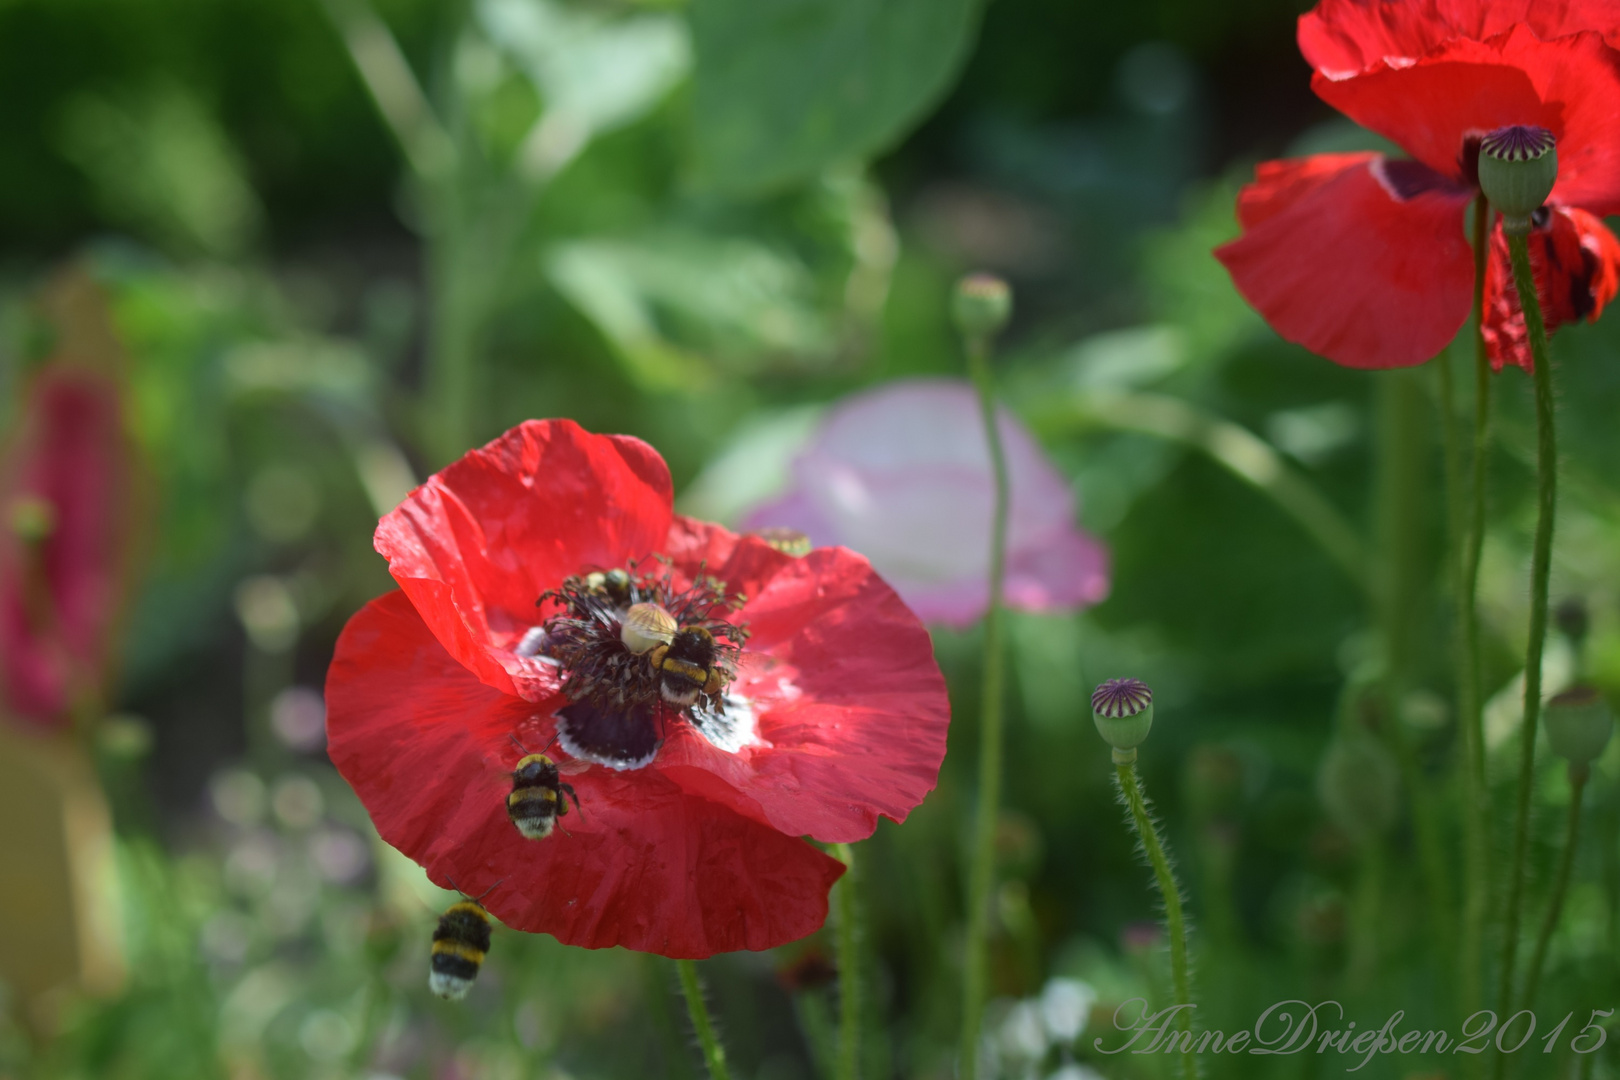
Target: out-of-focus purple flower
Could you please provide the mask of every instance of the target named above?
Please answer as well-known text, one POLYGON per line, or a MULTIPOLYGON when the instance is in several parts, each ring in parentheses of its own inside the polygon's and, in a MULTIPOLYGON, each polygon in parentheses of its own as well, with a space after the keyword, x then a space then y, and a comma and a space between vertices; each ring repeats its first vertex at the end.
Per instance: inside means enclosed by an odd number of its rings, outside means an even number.
MULTIPOLYGON (((981 616, 987 607, 993 477, 974 389, 965 379, 905 379, 850 398, 831 411, 794 462, 789 490, 746 514, 744 528, 786 527, 804 532, 817 546, 844 545, 865 555, 922 619, 963 627, 981 616)), ((1006 602, 1027 611, 1074 610, 1105 598, 1109 587, 1107 550, 1075 526, 1074 493, 1023 427, 1003 409, 998 417, 1012 488, 1007 553, 1006 602)))

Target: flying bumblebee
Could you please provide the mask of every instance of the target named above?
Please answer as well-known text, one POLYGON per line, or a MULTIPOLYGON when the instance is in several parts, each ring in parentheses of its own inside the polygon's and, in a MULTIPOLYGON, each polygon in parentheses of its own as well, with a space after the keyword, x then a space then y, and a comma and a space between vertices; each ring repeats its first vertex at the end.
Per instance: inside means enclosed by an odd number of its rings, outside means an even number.
POLYGON ((710 631, 702 627, 683 627, 675 632, 669 644, 656 646, 648 653, 653 670, 659 672, 659 692, 666 702, 679 708, 684 708, 693 704, 700 694, 715 695, 723 690, 728 681, 728 674, 720 664, 720 649, 710 631))
MULTIPOLYGON (((429 987, 434 994, 448 1000, 460 1000, 466 996, 476 979, 491 943, 491 923, 480 899, 465 898, 452 905, 440 918, 432 936, 429 987)), ((497 886, 498 882, 485 891, 484 897, 497 886)))
POLYGON ((584 817, 572 785, 561 782, 558 765, 543 753, 525 754, 512 773, 512 789, 505 800, 509 819, 526 839, 539 840, 550 837, 559 817, 567 814, 566 797, 573 799, 577 811, 584 817))

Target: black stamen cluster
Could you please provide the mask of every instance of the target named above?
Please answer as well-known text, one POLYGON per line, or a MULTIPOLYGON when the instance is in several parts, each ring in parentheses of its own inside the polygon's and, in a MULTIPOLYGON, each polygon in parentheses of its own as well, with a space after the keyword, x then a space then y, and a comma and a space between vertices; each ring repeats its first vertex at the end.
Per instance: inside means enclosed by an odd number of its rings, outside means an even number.
MULTIPOLYGON (((563 689, 573 702, 585 701, 600 710, 619 711, 658 702, 660 676, 646 655, 633 654, 621 641, 622 626, 630 605, 653 602, 667 611, 681 628, 703 628, 713 636, 718 653, 717 665, 732 674, 749 631, 721 617, 746 602, 742 595, 728 595, 720 580, 700 572, 689 588, 676 590, 668 562, 660 559, 662 574, 640 573, 634 563, 623 572, 629 581, 596 573, 566 578, 560 588, 543 593, 537 604, 551 604, 562 610, 546 619, 544 653, 557 661, 563 670, 563 689)), ((711 709, 724 709, 721 700, 710 700, 711 709)))

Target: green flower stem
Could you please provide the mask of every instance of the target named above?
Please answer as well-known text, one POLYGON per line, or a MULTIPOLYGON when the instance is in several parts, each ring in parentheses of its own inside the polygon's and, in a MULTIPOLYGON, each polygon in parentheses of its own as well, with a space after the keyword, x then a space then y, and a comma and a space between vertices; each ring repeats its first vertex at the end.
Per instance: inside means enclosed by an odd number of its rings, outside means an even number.
POLYGON ((995 480, 995 494, 992 526, 988 609, 986 614, 978 797, 969 888, 969 921, 965 943, 962 1029, 959 1064, 961 1080, 974 1080, 977 1070, 977 1050, 987 986, 987 939, 995 866, 994 836, 999 807, 1003 750, 1002 706, 1004 671, 1002 636, 1005 551, 1009 501, 1008 472, 996 417, 994 386, 989 364, 989 342, 981 338, 967 342, 970 373, 976 387, 995 480))
MULTIPOLYGON (((1505 1016, 1512 999, 1529 838, 1529 821, 1534 772, 1535 744, 1540 715, 1542 690, 1541 669, 1547 622, 1551 552, 1557 497, 1557 451, 1550 354, 1525 239, 1521 236, 1508 237, 1515 283, 1525 316, 1534 365, 1535 405, 1538 435, 1538 517, 1532 557, 1529 630, 1524 677, 1523 718, 1520 739, 1520 760, 1513 846, 1508 873, 1498 991, 1499 1013, 1505 1016)), ((1496 1056, 1495 1075, 1500 1077, 1505 1067, 1505 1055, 1496 1056)))
MULTIPOLYGON (((1180 892, 1155 824, 1150 815, 1135 769, 1135 750, 1116 751, 1114 755, 1117 780, 1121 796, 1129 808, 1131 823, 1137 833, 1154 871, 1157 886, 1165 905, 1171 957, 1172 988, 1176 1005, 1192 1005, 1185 923, 1180 892)), ((1196 1080, 1198 1074, 1196 1056, 1190 1050, 1182 1054, 1183 1075, 1189 1080, 1196 1080)), ((1191 1008, 1177 1011, 1178 1028, 1183 1032, 1191 1031, 1191 1008)))
POLYGON ((1424 521, 1429 493, 1424 479, 1430 450, 1428 404, 1414 371, 1384 372, 1379 385, 1379 455, 1377 475, 1381 569, 1377 607, 1385 651, 1384 692, 1391 721, 1383 728, 1410 796, 1414 828, 1433 936, 1446 967, 1450 967, 1454 942, 1455 911, 1451 899, 1451 883, 1433 787, 1427 780, 1402 715, 1402 704, 1410 687, 1415 625, 1414 617, 1429 569, 1424 540, 1424 521))
POLYGON ((836 893, 837 938, 840 1005, 840 1025, 836 1073, 837 1080, 858 1080, 861 1042, 862 974, 858 921, 857 872, 852 846, 848 844, 837 844, 833 852, 847 867, 836 893))
POLYGON ((1533 1009, 1541 975, 1551 938, 1558 924, 1570 879, 1579 839, 1579 830, 1584 791, 1590 774, 1590 766, 1570 764, 1569 773, 1571 788, 1564 846, 1547 909, 1532 957, 1526 971, 1526 980, 1520 1008, 1533 1009))
POLYGON ((677 960, 675 963, 694 1029, 699 1041, 712 1080, 729 1080, 729 1073, 725 1059, 725 1054, 714 1028, 703 994, 694 962, 690 960, 677 960))
POLYGON ((1490 371, 1483 333, 1483 291, 1489 239, 1489 203, 1481 197, 1474 202, 1473 239, 1475 262, 1474 312, 1475 402, 1471 476, 1466 504, 1464 496, 1460 439, 1455 417, 1450 362, 1440 364, 1445 429, 1447 482, 1454 553, 1453 564, 1457 643, 1456 698, 1463 748, 1462 777, 1464 849, 1464 900, 1458 961, 1460 1014, 1467 1017, 1478 1009, 1483 998, 1483 939, 1488 910, 1489 844, 1485 825, 1489 812, 1484 766, 1484 737, 1481 705, 1477 584, 1484 529, 1486 464, 1489 447, 1490 371))

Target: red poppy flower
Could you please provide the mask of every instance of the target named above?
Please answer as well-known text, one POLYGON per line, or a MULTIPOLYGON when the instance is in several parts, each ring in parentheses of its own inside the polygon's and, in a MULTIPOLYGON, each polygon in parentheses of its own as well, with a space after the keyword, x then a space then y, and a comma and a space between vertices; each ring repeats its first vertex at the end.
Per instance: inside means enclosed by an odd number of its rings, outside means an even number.
MULTIPOLYGON (((1262 164, 1238 200, 1242 237, 1216 250, 1240 291, 1281 335, 1348 367, 1379 368, 1418 365, 1443 349, 1470 314, 1474 258, 1465 235, 1465 210, 1477 193, 1477 148, 1482 135, 1509 125, 1544 126, 1557 138, 1560 175, 1546 205, 1536 216, 1530 247, 1547 328, 1599 313, 1620 284, 1620 244, 1597 217, 1620 211, 1620 56, 1605 39, 1620 31, 1620 14, 1611 3, 1576 0, 1558 5, 1521 0, 1324 0, 1299 20, 1298 40, 1318 95, 1358 123, 1394 141, 1412 156, 1408 161, 1371 153, 1326 155, 1262 164)), ((1520 312, 1498 226, 1485 279, 1485 334, 1492 363, 1531 366, 1520 312)))
POLYGON ((842 843, 870 836, 880 815, 901 821, 934 785, 945 748, 948 702, 926 630, 862 557, 837 547, 794 558, 759 540, 673 514, 670 475, 655 451, 632 437, 591 435, 570 421, 529 421, 435 475, 380 522, 375 541, 402 590, 373 601, 352 618, 339 641, 327 684, 329 754, 366 805, 382 837, 424 866, 434 880, 476 895, 499 882, 482 902, 508 925, 586 947, 621 946, 689 959, 735 949, 764 949, 804 936, 821 925, 840 865, 800 838, 842 843), (671 690, 674 665, 659 648, 634 653, 620 643, 628 604, 653 602, 715 644, 707 662, 724 685, 671 690), (541 750, 555 756, 579 803, 544 840, 525 840, 508 818, 505 800, 518 759, 541 750), (624 595, 608 595, 595 575, 623 570, 624 595))
POLYGON ((124 425, 123 400, 103 297, 85 278, 71 274, 59 280, 45 296, 45 307, 64 330, 59 351, 32 378, 23 395, 19 426, 0 460, 0 710, 44 727, 68 723, 76 697, 99 692, 107 675, 110 632, 119 609, 127 577, 134 496, 134 452, 124 425))

